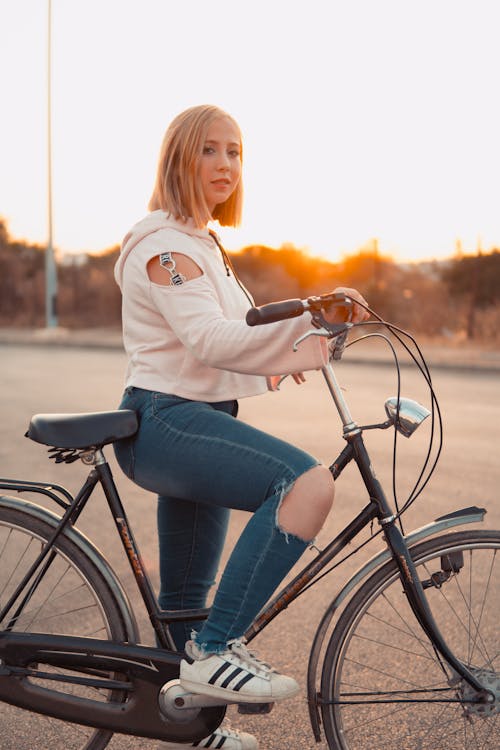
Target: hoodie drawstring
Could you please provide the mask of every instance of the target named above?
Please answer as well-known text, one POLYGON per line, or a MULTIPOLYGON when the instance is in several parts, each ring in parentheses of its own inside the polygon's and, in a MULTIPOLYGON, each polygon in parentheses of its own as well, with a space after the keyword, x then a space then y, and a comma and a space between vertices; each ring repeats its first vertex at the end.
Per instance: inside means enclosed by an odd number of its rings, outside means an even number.
POLYGON ((254 302, 249 295, 247 291, 241 282, 235 270, 231 260, 225 249, 222 245, 218 236, 213 230, 209 230, 210 235, 216 244, 220 251, 226 272, 227 276, 230 276, 230 272, 232 272, 233 276, 241 290, 243 291, 247 299, 252 307, 254 306, 254 302))

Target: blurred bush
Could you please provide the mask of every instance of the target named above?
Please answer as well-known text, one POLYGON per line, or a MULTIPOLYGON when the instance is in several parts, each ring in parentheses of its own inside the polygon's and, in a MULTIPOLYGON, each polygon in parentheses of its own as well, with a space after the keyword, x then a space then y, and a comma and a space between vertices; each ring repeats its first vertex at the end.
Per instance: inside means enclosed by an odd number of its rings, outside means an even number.
MULTIPOLYGON (((479 252, 472 256, 457 256, 446 261, 400 264, 380 253, 376 242, 336 263, 312 255, 289 244, 276 249, 258 245, 246 247, 230 256, 237 273, 258 304, 293 297, 303 298, 330 290, 340 285, 359 289, 379 315, 403 328, 428 337, 459 341, 465 339, 500 343, 500 251, 495 249, 488 253, 479 252)), ((117 246, 96 254, 64 255, 58 262, 58 283, 57 306, 59 324, 68 328, 119 327, 121 322, 121 297, 113 276, 113 268, 120 250, 117 246)), ((45 323, 45 252, 43 247, 10 238, 5 221, 0 218, 0 326, 25 327, 43 327, 45 323)))

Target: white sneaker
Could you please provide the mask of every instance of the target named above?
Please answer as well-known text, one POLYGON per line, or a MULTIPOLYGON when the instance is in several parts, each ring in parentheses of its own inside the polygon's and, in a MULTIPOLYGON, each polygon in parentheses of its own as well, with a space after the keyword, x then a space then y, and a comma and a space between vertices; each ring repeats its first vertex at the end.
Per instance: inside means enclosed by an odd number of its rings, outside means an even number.
POLYGON ((235 732, 219 727, 213 734, 199 741, 188 745, 172 742, 163 742, 158 746, 158 750, 185 750, 188 748, 210 748, 214 750, 221 748, 223 750, 258 750, 258 744, 256 738, 252 735, 245 732, 235 732))
POLYGON ((280 674, 248 651, 240 641, 235 641, 223 653, 204 655, 193 641, 188 641, 185 648, 186 658, 181 661, 180 672, 180 683, 183 689, 199 694, 214 696, 230 702, 259 703, 279 701, 296 695, 299 691, 299 686, 293 678, 280 674))

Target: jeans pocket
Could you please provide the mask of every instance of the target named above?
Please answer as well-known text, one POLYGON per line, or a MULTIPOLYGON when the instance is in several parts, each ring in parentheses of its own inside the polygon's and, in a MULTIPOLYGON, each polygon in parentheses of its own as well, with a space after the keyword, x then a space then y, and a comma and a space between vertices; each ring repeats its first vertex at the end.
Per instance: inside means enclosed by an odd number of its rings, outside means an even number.
POLYGON ((179 405, 192 403, 192 400, 170 394, 166 394, 159 392, 151 392, 151 411, 154 416, 158 416, 164 409, 168 409, 179 405))

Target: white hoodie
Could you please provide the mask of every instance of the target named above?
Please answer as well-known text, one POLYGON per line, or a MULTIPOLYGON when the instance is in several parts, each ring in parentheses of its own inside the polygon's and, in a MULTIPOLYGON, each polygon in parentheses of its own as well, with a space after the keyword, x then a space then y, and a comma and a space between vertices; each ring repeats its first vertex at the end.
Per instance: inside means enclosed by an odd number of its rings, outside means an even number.
POLYGON ((122 316, 124 345, 128 356, 126 385, 173 394, 189 399, 212 402, 240 398, 263 393, 267 387, 266 377, 320 368, 326 361, 326 348, 319 337, 310 337, 293 353, 293 342, 312 326, 310 315, 251 328, 244 321, 250 304, 232 274, 228 275, 220 251, 207 229, 198 229, 191 220, 185 223, 172 219, 163 210, 156 210, 136 224, 124 239, 120 256, 115 267, 115 277, 123 296, 122 316), (150 281, 147 271, 148 260, 164 252, 180 253, 190 257, 202 271, 202 275, 179 285, 159 285, 150 281))

